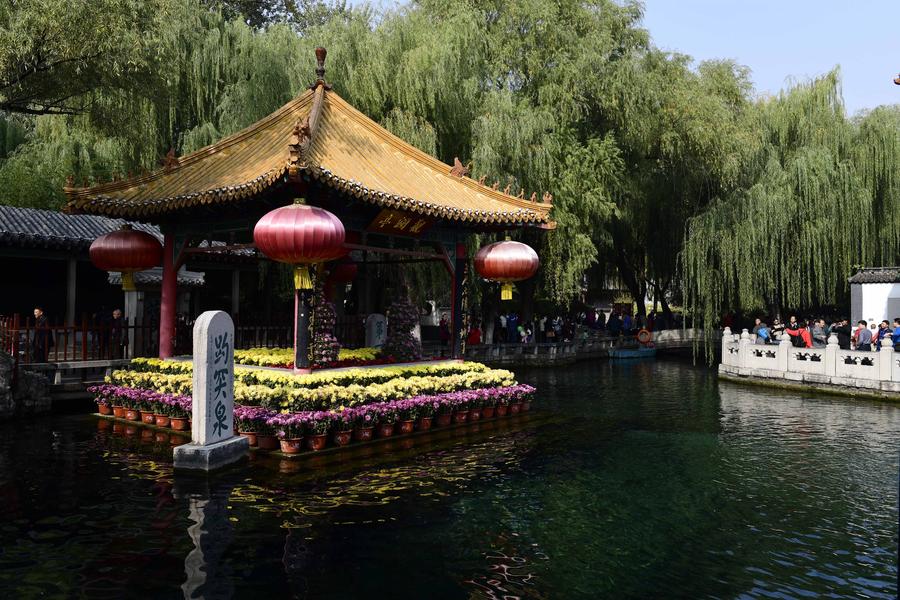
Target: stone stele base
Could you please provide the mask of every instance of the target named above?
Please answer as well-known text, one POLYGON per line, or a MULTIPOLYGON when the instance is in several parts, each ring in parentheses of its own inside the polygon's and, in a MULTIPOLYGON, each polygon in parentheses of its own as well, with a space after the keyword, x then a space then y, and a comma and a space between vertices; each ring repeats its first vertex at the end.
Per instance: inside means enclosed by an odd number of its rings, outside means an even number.
POLYGON ((249 450, 249 441, 247 437, 241 436, 236 436, 226 440, 205 446, 192 443, 185 444, 178 446, 173 449, 175 469, 200 470, 207 471, 223 467, 239 460, 245 456, 249 450))

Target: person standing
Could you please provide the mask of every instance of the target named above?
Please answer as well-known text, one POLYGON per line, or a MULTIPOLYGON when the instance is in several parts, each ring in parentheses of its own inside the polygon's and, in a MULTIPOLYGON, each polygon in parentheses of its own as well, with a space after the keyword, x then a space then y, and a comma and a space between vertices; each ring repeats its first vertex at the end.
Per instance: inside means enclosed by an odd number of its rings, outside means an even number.
POLYGON ((856 349, 860 351, 871 351, 872 334, 867 325, 866 320, 860 320, 858 323, 858 328, 856 334, 856 349))
POLYGON ((839 323, 833 326, 831 331, 837 336, 840 349, 849 350, 851 347, 851 337, 852 333, 851 328, 847 319, 842 319, 839 323))
POLYGON ((112 317, 109 323, 110 346, 111 358, 115 359, 119 359, 123 357, 124 334, 124 321, 121 309, 115 308, 112 313, 112 317))
POLYGON ((895 352, 900 352, 900 317, 893 319, 893 331, 891 336, 895 352))
POLYGON ((45 315, 42 306, 34 307, 35 327, 33 336, 32 351, 32 361, 36 363, 44 363, 48 362, 49 350, 54 344, 54 340, 52 331, 50 327, 49 321, 45 315))
POLYGON ((813 347, 818 348, 825 348, 827 344, 827 336, 824 319, 817 319, 814 323, 811 331, 813 347))

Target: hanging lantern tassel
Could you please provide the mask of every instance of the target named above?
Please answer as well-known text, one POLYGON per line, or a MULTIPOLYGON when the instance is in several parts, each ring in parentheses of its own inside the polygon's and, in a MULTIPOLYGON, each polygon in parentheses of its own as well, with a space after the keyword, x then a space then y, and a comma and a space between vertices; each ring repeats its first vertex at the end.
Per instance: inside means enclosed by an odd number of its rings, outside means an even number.
POLYGON ((134 279, 134 273, 129 271, 121 273, 122 287, 123 291, 135 291, 136 289, 134 279))
POLYGON ((295 289, 300 290, 309 290, 313 289, 312 280, 307 265, 300 265, 295 268, 294 273, 294 281, 295 289))
POLYGON ((513 282, 501 282, 501 300, 513 300, 513 282))

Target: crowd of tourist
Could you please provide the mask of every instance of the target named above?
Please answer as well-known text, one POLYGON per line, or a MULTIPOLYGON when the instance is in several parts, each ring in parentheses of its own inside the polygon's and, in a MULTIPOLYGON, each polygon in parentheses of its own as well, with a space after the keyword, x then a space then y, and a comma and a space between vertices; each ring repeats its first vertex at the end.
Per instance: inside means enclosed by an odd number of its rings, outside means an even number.
POLYGON ((783 323, 776 317, 770 325, 761 318, 756 318, 752 333, 755 337, 755 344, 778 344, 783 334, 788 334, 793 347, 823 348, 827 345, 829 337, 834 334, 841 349, 852 349, 864 351, 880 350, 884 339, 889 338, 895 350, 900 353, 900 317, 894 319, 892 323, 885 319, 878 323, 869 323, 865 320, 860 320, 854 325, 847 319, 839 319, 829 322, 822 318, 800 320, 795 316, 791 316, 787 322, 783 323))

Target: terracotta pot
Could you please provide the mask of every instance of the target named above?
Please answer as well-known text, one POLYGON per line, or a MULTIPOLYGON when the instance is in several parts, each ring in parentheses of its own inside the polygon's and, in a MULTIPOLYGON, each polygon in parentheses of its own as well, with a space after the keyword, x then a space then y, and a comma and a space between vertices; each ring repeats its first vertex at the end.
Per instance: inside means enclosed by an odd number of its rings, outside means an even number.
POLYGON ((189 442, 191 440, 186 436, 175 434, 170 434, 170 444, 174 446, 181 445, 189 442))
POLYGON ((154 431, 150 429, 142 428, 141 431, 141 441, 149 441, 153 440, 154 436, 154 431))
POLYGON ((169 443, 169 434, 160 431, 156 431, 154 436, 154 440, 159 443, 169 443))
POLYGON ((422 417, 418 420, 417 427, 420 431, 425 431, 429 430, 432 426, 432 417, 422 417))
POLYGON ((120 406, 113 406, 112 409, 113 416, 117 417, 118 418, 125 418, 126 413, 126 409, 124 407, 120 406))
POLYGON ((394 432, 394 423, 380 423, 378 426, 378 436, 384 438, 393 436, 394 432))
POLYGON ((300 452, 302 448, 302 444, 303 438, 282 439, 280 442, 281 452, 288 454, 296 454, 300 452))
POLYGON ((275 435, 271 435, 257 434, 257 447, 261 450, 271 451, 279 448, 279 441, 275 435))
POLYGON ((452 418, 452 413, 439 413, 435 420, 435 425, 440 427, 450 425, 452 418))
POLYGON ((109 415, 113 414, 112 407, 108 405, 104 404, 98 404, 98 408, 99 414, 104 415, 109 415))
POLYGON ((125 425, 121 423, 115 422, 114 421, 112 430, 114 434, 120 434, 124 433, 125 429, 125 425))
POLYGON ((373 427, 366 427, 362 428, 358 427, 354 430, 354 439, 358 441, 369 441, 373 439, 373 427))
POLYGON ((499 403, 496 407, 496 415, 499 417, 506 416, 508 411, 508 406, 506 405, 499 405, 499 403))
POLYGON ((132 409, 126 409, 125 418, 132 421, 140 421, 140 412, 136 410, 132 409))
POLYGON ((415 423, 413 420, 405 420, 399 422, 399 434, 409 434, 413 432, 415 423))
POLYGON ((522 404, 522 409, 521 407, 522 412, 528 412, 530 409, 530 401, 524 401, 522 404))
POLYGON ((152 425, 156 423, 155 415, 151 412, 147 412, 141 411, 141 420, 143 423, 152 425))
POLYGON ((479 420, 481 416, 482 409, 478 408, 474 409, 470 409, 469 412, 469 416, 468 418, 470 422, 479 420))
POLYGON ((170 418, 166 415, 155 414, 155 424, 160 427, 169 427, 170 423, 170 418))
POLYGON ((495 406, 486 406, 482 408, 482 416, 486 419, 493 418, 495 415, 495 406))
POLYGON ((509 409, 510 414, 513 415, 519 414, 521 410, 521 404, 519 403, 512 403, 514 404, 510 404, 509 409))
POLYGON ((326 446, 327 438, 327 434, 316 434, 307 436, 307 445, 310 450, 317 451, 322 450, 326 446))
POLYGON ((453 419, 454 423, 460 424, 466 422, 468 418, 469 412, 468 410, 459 410, 454 413, 453 419))
POLYGON ((171 417, 170 420, 170 425, 172 429, 179 431, 185 431, 188 427, 188 420, 183 418, 179 418, 171 417))
POLYGON ((239 431, 240 436, 248 438, 249 446, 253 447, 257 447, 257 436, 256 432, 251 432, 239 431))
POLYGON ((334 443, 338 446, 345 446, 349 444, 351 440, 352 434, 352 430, 347 431, 335 431, 333 438, 334 443))

